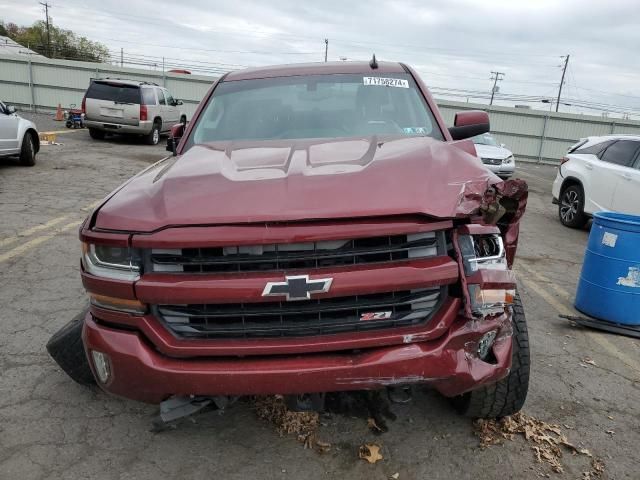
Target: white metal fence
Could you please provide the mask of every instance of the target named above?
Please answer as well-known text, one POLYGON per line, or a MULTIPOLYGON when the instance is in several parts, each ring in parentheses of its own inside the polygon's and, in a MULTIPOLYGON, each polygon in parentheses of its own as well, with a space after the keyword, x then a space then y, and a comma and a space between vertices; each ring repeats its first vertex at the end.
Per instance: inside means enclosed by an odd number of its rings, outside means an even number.
MULTIPOLYGON (((60 104, 65 108, 72 104, 79 105, 91 79, 104 77, 135 79, 157 83, 169 89, 175 98, 183 100, 186 113, 190 116, 215 79, 209 76, 189 75, 124 67, 114 65, 49 59, 38 57, 0 55, 0 99, 23 109, 32 109, 36 111, 50 111, 60 104)), ((483 109, 489 113, 493 132, 500 141, 513 151, 517 159, 540 162, 557 163, 570 145, 585 136, 618 133, 640 134, 640 121, 625 120, 586 115, 567 114, 449 101, 437 100, 446 122, 451 125, 456 111, 471 109, 483 109)))

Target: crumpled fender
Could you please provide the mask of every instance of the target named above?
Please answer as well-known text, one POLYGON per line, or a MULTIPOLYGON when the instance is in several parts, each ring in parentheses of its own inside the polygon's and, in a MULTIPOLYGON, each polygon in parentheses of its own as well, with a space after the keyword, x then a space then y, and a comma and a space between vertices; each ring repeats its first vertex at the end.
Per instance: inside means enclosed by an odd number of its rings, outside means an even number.
POLYGON ((525 212, 528 196, 528 186, 525 180, 519 179, 509 179, 509 180, 492 183, 485 181, 477 181, 465 183, 456 212, 456 217, 472 217, 472 221, 487 225, 497 225, 501 232, 505 245, 507 260, 510 267, 512 266, 518 243, 520 221, 525 212))

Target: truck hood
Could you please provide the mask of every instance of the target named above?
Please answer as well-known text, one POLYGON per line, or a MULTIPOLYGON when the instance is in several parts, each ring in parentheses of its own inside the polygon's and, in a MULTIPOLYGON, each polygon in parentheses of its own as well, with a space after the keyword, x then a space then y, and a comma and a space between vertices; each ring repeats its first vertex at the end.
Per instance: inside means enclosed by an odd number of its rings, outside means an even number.
POLYGON ((363 217, 408 214, 423 214, 431 217, 448 218, 467 216, 478 212, 483 195, 489 186, 502 182, 484 167, 479 160, 469 152, 474 150, 470 142, 447 143, 424 137, 383 138, 372 137, 358 139, 298 141, 229 142, 193 146, 183 156, 167 158, 151 166, 124 184, 99 208, 93 227, 98 229, 137 232, 149 232, 171 226, 208 225, 363 217))

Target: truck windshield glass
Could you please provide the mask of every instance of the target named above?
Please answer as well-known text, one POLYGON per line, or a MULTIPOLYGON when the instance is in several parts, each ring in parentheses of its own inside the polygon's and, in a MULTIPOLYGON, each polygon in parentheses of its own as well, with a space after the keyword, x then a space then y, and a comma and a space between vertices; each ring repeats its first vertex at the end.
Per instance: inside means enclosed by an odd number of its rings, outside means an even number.
POLYGON ((434 119, 433 115, 409 74, 388 74, 394 78, 370 77, 363 75, 336 75, 297 76, 223 82, 217 88, 198 121, 190 138, 188 145, 219 141, 240 140, 263 140, 348 137, 377 135, 426 136, 442 139, 442 134, 434 119))

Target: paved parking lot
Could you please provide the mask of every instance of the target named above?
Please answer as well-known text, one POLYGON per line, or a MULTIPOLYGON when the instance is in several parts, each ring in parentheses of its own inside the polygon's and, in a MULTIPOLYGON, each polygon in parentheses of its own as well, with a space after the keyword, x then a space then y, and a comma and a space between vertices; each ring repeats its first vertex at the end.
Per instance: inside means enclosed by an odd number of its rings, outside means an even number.
MULTIPOLYGON (((565 473, 559 476, 536 462, 528 445, 521 439, 481 450, 469 420, 458 416, 441 397, 430 391, 418 391, 410 404, 391 407, 398 418, 389 424, 390 432, 374 438, 364 420, 340 415, 324 416, 319 435, 333 444, 331 451, 323 455, 304 449, 293 437, 279 437, 272 425, 258 419, 247 401, 222 413, 208 412, 183 423, 176 429, 157 434, 149 432, 156 407, 110 397, 98 390, 78 386, 57 367, 44 350, 47 339, 83 307, 85 299, 78 272, 80 247, 76 228, 96 202, 130 176, 166 154, 163 146, 152 147, 124 139, 94 142, 84 130, 59 134, 60 146, 44 146, 35 167, 26 169, 9 160, 0 160, 0 420, 0 479, 258 478, 289 479, 305 478, 386 479, 397 473, 399 479, 484 478, 539 478, 541 472, 559 478, 580 479, 590 463, 584 456, 564 455, 565 473), (368 440, 381 443, 384 460, 372 466, 357 458, 357 447, 368 440)), ((555 168, 520 164, 517 175, 530 183, 530 198, 517 259, 517 270, 530 331, 533 360, 531 385, 525 413, 562 426, 571 441, 587 448, 606 463, 606 478, 638 479, 640 464, 637 453, 640 426, 640 341, 579 329, 558 318, 558 314, 570 312, 588 231, 574 231, 561 226, 549 194, 555 168), (588 356, 595 364, 583 363, 588 356)), ((53 128, 49 118, 37 117, 43 129, 53 128)))

